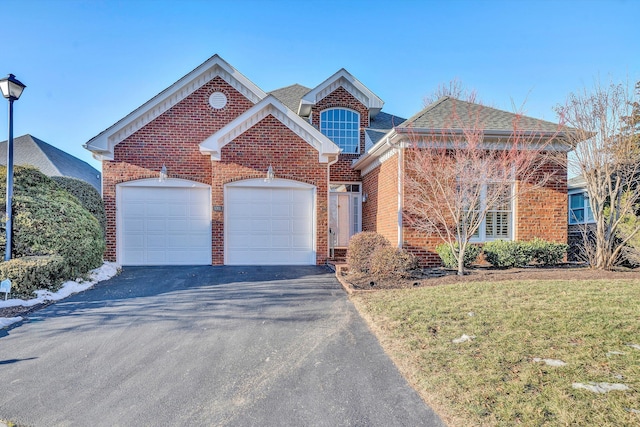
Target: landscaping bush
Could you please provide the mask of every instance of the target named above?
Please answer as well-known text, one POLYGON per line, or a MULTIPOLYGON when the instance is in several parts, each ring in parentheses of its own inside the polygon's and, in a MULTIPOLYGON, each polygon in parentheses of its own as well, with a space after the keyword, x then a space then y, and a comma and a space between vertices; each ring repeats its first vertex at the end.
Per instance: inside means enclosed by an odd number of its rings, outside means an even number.
POLYGON ((373 254, 378 248, 390 246, 390 242, 383 236, 377 233, 365 231, 354 235, 350 240, 347 252, 347 262, 351 271, 365 273, 369 272, 371 258, 373 254))
MULTIPOLYGON (((60 255, 64 261, 64 265, 60 272, 60 280, 74 279, 101 265, 105 246, 103 234, 97 219, 83 207, 77 199, 61 188, 52 180, 34 168, 26 167, 16 167, 14 171, 13 226, 13 258, 29 256, 50 255, 60 255)), ((0 225, 0 256, 4 257, 5 241, 5 225, 3 221, 0 225)), ((4 204, 5 184, 0 182, 0 204, 4 204)), ((6 173, 5 167, 0 167, 0 175, 6 173)))
POLYGON ((484 243, 483 250, 486 260, 494 266, 500 268, 524 267, 533 260, 533 254, 530 245, 526 242, 497 240, 484 243))
POLYGON ((567 252, 569 246, 567 244, 550 242, 544 240, 539 238, 535 238, 528 243, 532 258, 541 264, 546 265, 554 265, 562 262, 567 252))
MULTIPOLYGON (((436 246, 436 251, 440 257, 445 267, 452 269, 457 269, 458 265, 449 245, 445 243, 436 246)), ((476 260, 481 251, 481 247, 478 245, 468 245, 466 249, 463 262, 465 267, 470 267, 472 263, 476 260)), ((455 243, 456 250, 459 247, 458 243, 455 243)))
POLYGON ((375 276, 382 278, 404 278, 409 276, 411 271, 416 269, 418 266, 417 258, 412 254, 402 249, 389 246, 380 246, 373 252, 370 263, 370 273, 375 276))
POLYGON ((106 215, 103 200, 98 190, 90 184, 84 181, 69 177, 58 176, 50 178, 66 191, 78 199, 81 205, 91 213, 98 221, 104 234, 106 226, 106 215))
POLYGON ((3 280, 8 278, 12 281, 11 292, 12 297, 23 298, 33 298, 35 290, 45 289, 54 292, 58 290, 63 281, 60 277, 65 267, 65 260, 59 255, 50 255, 46 256, 34 256, 18 258, 8 261, 0 263, 0 278, 3 280))

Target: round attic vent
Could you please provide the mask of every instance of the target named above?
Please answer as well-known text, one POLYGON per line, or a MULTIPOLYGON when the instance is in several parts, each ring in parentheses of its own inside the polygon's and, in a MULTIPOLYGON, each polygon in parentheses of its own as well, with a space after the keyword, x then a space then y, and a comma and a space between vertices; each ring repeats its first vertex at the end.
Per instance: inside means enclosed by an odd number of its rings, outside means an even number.
POLYGON ((209 99, 209 103, 213 109, 221 109, 225 107, 227 103, 227 98, 225 94, 221 92, 215 92, 210 95, 209 99))

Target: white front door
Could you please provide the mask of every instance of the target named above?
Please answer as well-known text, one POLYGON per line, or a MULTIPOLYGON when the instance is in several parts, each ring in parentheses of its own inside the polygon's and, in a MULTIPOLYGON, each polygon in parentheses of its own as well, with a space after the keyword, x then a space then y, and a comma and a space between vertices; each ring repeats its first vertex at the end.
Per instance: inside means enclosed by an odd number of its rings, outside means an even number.
POLYGON ((330 184, 330 204, 329 208, 330 212, 329 220, 331 245, 335 248, 347 248, 351 236, 360 231, 361 225, 360 215, 361 215, 359 184, 330 184))
POLYGON ((225 265, 312 265, 316 263, 315 248, 315 201, 315 187, 293 181, 277 179, 267 183, 262 179, 255 179, 228 184, 225 188, 225 265))

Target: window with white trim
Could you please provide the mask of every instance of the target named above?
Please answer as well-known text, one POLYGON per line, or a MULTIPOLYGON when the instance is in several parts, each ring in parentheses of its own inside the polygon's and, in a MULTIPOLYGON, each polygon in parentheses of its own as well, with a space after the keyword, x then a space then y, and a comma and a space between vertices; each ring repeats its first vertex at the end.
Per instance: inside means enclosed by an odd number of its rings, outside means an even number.
MULTIPOLYGON (((512 186, 508 186, 503 192, 498 199, 487 211, 485 218, 480 225, 476 232, 472 237, 471 241, 478 242, 497 240, 511 240, 513 237, 513 229, 512 186)), ((497 190, 491 186, 495 185, 501 186, 504 184, 487 184, 483 186, 481 193, 481 204, 486 207, 487 189, 490 192, 497 190)))
POLYGON ((325 110, 320 113, 320 131, 340 147, 343 153, 359 153, 360 141, 360 116, 358 112, 352 110, 340 108, 333 108, 325 110))
POLYGON ((569 224, 581 224, 594 222, 594 219, 589 200, 588 192, 584 191, 569 193, 569 224))

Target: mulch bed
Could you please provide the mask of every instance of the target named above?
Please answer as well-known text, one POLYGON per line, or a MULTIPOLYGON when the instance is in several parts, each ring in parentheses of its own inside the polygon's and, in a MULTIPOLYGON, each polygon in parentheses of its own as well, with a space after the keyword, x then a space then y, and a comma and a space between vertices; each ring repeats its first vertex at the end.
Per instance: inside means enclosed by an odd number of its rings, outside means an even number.
POLYGON ((535 280, 588 280, 611 279, 640 279, 640 269, 619 269, 612 271, 597 270, 573 264, 567 264, 562 266, 552 267, 534 267, 503 269, 499 269, 488 267, 476 267, 469 269, 466 275, 458 276, 455 271, 442 268, 426 269, 406 279, 393 279, 375 278, 364 274, 352 273, 343 270, 338 273, 342 282, 346 282, 355 290, 396 289, 433 286, 457 283, 487 281, 493 281, 516 280, 520 281, 535 280))
POLYGON ((0 317, 10 318, 24 316, 34 311, 36 311, 47 306, 51 304, 51 302, 45 302, 47 303, 42 303, 34 305, 29 307, 19 306, 0 308, 0 317))

